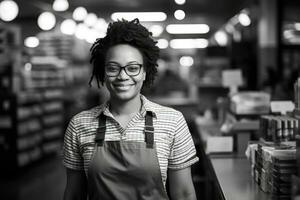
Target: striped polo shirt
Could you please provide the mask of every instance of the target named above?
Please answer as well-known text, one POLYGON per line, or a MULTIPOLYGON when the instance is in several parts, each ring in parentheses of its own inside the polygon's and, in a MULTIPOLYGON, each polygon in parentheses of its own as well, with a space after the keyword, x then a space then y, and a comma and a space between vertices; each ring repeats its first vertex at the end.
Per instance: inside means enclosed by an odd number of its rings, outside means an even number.
POLYGON ((75 170, 85 170, 86 175, 95 146, 95 138, 96 130, 98 127, 98 116, 102 113, 107 116, 106 125, 105 141, 133 141, 144 142, 144 128, 146 111, 151 111, 153 114, 154 138, 156 146, 156 151, 164 186, 167 178, 167 169, 182 169, 190 166, 198 161, 193 141, 186 122, 181 112, 168 107, 162 106, 150 101, 141 94, 142 106, 140 111, 131 119, 126 128, 121 127, 109 110, 109 104, 107 103, 79 113, 72 118, 65 133, 63 148, 63 163, 65 167, 75 170))

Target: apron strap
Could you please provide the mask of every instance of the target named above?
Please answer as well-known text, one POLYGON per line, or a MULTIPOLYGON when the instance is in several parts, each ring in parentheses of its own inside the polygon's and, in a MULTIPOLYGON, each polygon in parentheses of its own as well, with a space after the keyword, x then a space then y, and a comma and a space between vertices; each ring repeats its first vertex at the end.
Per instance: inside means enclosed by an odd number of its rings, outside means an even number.
MULTIPOLYGON (((153 116, 152 112, 148 111, 146 112, 145 121, 145 131, 144 129, 145 135, 145 140, 147 148, 153 148, 154 140, 154 133, 153 120, 153 116)), ((98 123, 98 127, 96 131, 96 133, 95 142, 96 142, 98 146, 102 146, 105 138, 106 124, 106 116, 102 114, 99 117, 98 123)))
POLYGON ((149 111, 146 112, 145 121, 145 140, 147 148, 153 148, 154 140, 154 135, 153 118, 153 113, 149 111))
POLYGON ((96 131, 96 133, 95 142, 96 142, 98 146, 102 146, 105 138, 106 126, 106 116, 102 114, 100 116, 99 114, 98 127, 96 131))

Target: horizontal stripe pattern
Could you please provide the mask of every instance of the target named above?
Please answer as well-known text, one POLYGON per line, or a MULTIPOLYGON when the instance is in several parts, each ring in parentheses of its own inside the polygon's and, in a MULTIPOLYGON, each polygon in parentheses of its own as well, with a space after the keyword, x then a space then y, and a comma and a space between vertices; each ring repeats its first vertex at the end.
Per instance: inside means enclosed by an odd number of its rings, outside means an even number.
POLYGON ((71 120, 65 133, 63 149, 62 148, 63 163, 66 167, 75 170, 83 170, 87 173, 91 157, 93 153, 95 145, 94 139, 95 139, 96 130, 98 127, 98 117, 102 112, 107 116, 105 141, 118 141, 120 140, 144 142, 144 128, 146 111, 151 111, 154 113, 153 124, 155 132, 154 133, 154 139, 156 146, 156 150, 164 186, 167 178, 167 169, 180 169, 188 167, 198 161, 193 141, 186 122, 181 112, 175 110, 152 102, 143 96, 141 96, 142 102, 142 110, 133 117, 125 129, 120 126, 109 111, 107 103, 82 112, 74 116, 71 120))

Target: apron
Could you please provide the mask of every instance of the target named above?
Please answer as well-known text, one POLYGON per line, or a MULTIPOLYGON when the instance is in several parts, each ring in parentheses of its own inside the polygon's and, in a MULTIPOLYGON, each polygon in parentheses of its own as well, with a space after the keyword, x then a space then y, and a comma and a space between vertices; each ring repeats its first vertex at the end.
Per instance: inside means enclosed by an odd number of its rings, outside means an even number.
POLYGON ((104 141, 106 128, 106 118, 103 114, 99 116, 99 127, 96 134, 95 141, 95 148, 88 171, 88 188, 89 200, 168 200, 168 197, 163 185, 162 179, 155 147, 154 138, 153 116, 151 112, 147 112, 145 118, 145 142, 125 141, 104 141))

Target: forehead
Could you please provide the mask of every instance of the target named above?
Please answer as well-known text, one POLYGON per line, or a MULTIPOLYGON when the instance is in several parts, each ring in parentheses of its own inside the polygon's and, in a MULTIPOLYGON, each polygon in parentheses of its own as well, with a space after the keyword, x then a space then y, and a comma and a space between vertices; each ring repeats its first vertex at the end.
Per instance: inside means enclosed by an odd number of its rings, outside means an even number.
POLYGON ((139 49, 133 46, 126 44, 118 44, 120 45, 116 45, 109 48, 106 57, 106 62, 112 61, 117 62, 121 64, 125 64, 129 62, 136 61, 141 63, 143 62, 143 58, 142 54, 139 50, 139 49))

